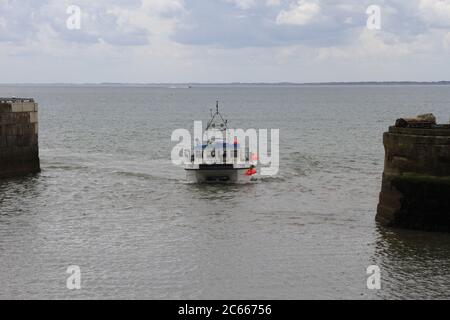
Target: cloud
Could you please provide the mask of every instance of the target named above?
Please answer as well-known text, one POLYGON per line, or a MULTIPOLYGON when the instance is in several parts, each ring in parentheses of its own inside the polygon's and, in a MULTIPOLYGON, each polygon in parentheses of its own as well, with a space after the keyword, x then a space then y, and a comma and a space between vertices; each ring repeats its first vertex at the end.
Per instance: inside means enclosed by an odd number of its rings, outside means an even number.
POLYGON ((297 4, 291 6, 289 10, 282 10, 279 14, 276 19, 277 24, 281 25, 285 24, 290 25, 297 25, 301 26, 306 25, 313 21, 319 14, 321 10, 318 0, 299 0, 297 4))
POLYGON ((279 6, 281 5, 283 0, 266 0, 266 5, 270 7, 271 6, 279 6))
POLYGON ((422 13, 423 20, 431 26, 433 27, 446 28, 450 27, 450 0, 419 0, 419 9, 422 13))
MULTIPOLYGON (((71 74, 80 74, 81 69, 92 78, 103 77, 104 81, 112 81, 113 77, 132 79, 146 79, 152 76, 166 80, 171 76, 206 80, 213 73, 237 81, 259 75, 267 81, 272 76, 282 81, 284 76, 291 81, 303 70, 309 70, 312 80, 321 73, 335 78, 334 69, 358 62, 378 72, 380 61, 397 66, 404 64, 404 71, 409 74, 432 61, 446 61, 450 46, 450 0, 192 0, 0 0, 0 68, 36 69, 36 74, 46 75, 57 60, 65 67, 74 66, 71 74), (371 31, 366 28, 367 6, 378 3, 381 8, 382 20, 381 31, 371 31), (77 4, 82 10, 82 30, 66 29, 67 5, 77 4)), ((439 67, 436 73, 445 71, 445 67, 439 67)), ((58 78, 58 70, 54 70, 54 77, 58 78)))
MULTIPOLYGON (((187 45, 209 45, 232 48, 249 47, 255 46, 260 47, 295 45, 303 45, 315 47, 323 47, 340 45, 344 46, 358 40, 359 33, 366 27, 367 16, 366 11, 368 6, 373 4, 373 0, 348 0, 344 1, 330 0, 242 0, 211 0, 206 2, 202 0, 185 0, 184 15, 179 16, 179 22, 172 37, 174 41, 187 45)), ((383 25, 383 32, 396 34, 405 41, 414 41, 414 37, 427 31, 429 27, 417 13, 420 0, 392 0, 381 6, 383 25)))
POLYGON ((38 18, 35 13, 40 9, 41 3, 36 3, 32 1, 26 0, 22 2, 16 1, 2 0, 0 3, 0 41, 16 42, 20 42, 22 39, 31 37, 38 29, 37 22, 38 18))
POLYGON ((349 47, 327 47, 318 49, 318 59, 323 60, 323 59, 336 58, 349 60, 358 59, 373 59, 380 60, 389 58, 390 59, 400 58, 408 55, 422 45, 421 43, 405 43, 391 34, 386 34, 378 33, 365 29, 363 29, 359 35, 357 41, 349 47))
POLYGON ((242 3, 239 8, 234 0, 211 0, 206 2, 202 0, 191 0, 185 2, 185 9, 187 13, 180 18, 180 23, 177 27, 172 38, 175 41, 187 45, 209 45, 232 48, 249 47, 255 46, 260 47, 265 47, 305 44, 314 46, 331 45, 347 42, 352 35, 352 28, 358 23, 359 28, 365 24, 365 7, 361 7, 359 18, 355 17, 353 25, 348 23, 348 15, 353 13, 348 13, 336 3, 326 6, 319 6, 319 1, 311 0, 304 0, 293 2, 284 0, 262 0, 242 3))
MULTIPOLYGON (((217 46, 227 48, 284 46, 289 45, 303 45, 315 47, 345 46, 359 40, 359 35, 366 23, 366 7, 374 2, 369 0, 209 0, 98 0, 94 2, 87 0, 79 0, 75 1, 82 11, 82 30, 75 31, 66 29, 67 6, 75 2, 71 0, 0 0, 0 41, 7 41, 15 44, 58 40, 62 41, 89 45, 97 43, 105 43, 115 46, 148 46, 152 41, 177 43, 185 45, 217 46)), ((445 28, 450 22, 450 0, 391 0, 382 6, 383 32, 396 34, 403 42, 413 41, 416 36, 426 33, 430 28, 445 28)))
POLYGON ((64 0, 43 0, 39 1, 25 0, 20 1, 12 0, 0 0, 0 41, 8 41, 18 43, 24 43, 37 40, 41 41, 46 38, 58 38, 63 41, 90 44, 103 42, 119 46, 136 46, 149 44, 152 32, 151 27, 159 23, 164 26, 166 20, 170 20, 175 12, 182 10, 182 0, 99 0, 95 1, 81 0, 74 1, 64 0), (75 5, 81 8, 81 30, 69 30, 66 26, 66 21, 69 16, 67 12, 68 5, 75 5))
POLYGON ((249 9, 253 7, 257 4, 257 0, 225 0, 228 2, 233 3, 239 8, 245 10, 249 9))

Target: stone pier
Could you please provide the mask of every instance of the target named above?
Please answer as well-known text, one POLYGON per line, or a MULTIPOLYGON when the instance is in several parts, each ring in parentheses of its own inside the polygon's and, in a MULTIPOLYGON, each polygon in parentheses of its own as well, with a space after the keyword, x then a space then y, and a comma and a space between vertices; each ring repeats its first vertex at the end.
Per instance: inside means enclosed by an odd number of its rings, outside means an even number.
POLYGON ((40 166, 38 144, 38 106, 33 99, 5 98, 0 98, 0 178, 14 177, 25 175, 31 173, 36 173, 40 171, 40 166))
POLYGON ((438 125, 431 123, 424 123, 399 119, 395 127, 390 127, 388 132, 384 133, 385 163, 382 186, 376 219, 379 223, 386 226, 421 230, 450 232, 450 125, 438 125))

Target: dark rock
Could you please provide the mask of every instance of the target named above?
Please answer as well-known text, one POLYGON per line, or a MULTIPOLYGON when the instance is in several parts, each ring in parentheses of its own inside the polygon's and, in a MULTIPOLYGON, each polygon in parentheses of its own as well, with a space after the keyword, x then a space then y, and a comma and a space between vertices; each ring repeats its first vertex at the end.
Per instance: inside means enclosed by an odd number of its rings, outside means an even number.
POLYGON ((418 117, 412 118, 401 118, 396 120, 395 127, 406 128, 432 128, 437 125, 436 124, 436 117, 432 114, 425 114, 421 115, 416 116, 418 117))

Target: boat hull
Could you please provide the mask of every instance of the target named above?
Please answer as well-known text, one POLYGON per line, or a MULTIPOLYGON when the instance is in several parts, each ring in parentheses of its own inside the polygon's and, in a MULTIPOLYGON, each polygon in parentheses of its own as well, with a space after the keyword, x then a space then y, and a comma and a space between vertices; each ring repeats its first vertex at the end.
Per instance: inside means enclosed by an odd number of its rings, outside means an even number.
POLYGON ((215 169, 211 170, 191 169, 186 169, 186 178, 188 182, 193 183, 249 183, 255 180, 255 176, 250 176, 246 174, 249 168, 241 168, 237 169, 215 169))

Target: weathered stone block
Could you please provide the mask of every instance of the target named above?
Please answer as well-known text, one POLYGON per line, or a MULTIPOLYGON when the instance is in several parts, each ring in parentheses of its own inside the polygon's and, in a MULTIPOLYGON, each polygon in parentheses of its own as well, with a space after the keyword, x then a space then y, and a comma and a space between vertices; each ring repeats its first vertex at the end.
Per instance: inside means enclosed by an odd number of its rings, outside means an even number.
POLYGON ((36 111, 35 109, 35 105, 37 105, 33 102, 23 102, 22 105, 22 112, 34 112, 36 111))
POLYGON ((17 103, 12 103, 11 108, 11 112, 23 112, 23 103, 21 102, 15 102, 17 103))
POLYGON ((11 112, 11 104, 4 102, 0 102, 0 113, 9 112, 11 112))
POLYGON ((37 123, 38 121, 38 116, 37 112, 31 112, 29 113, 30 117, 30 123, 37 123))

